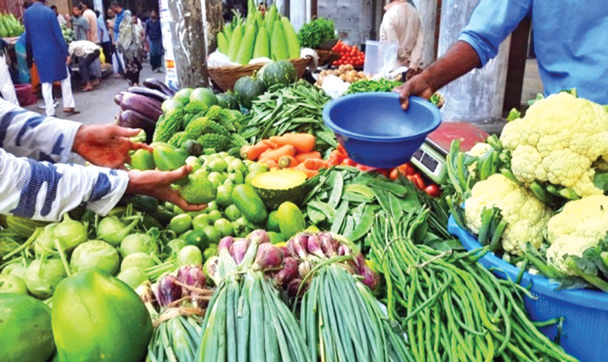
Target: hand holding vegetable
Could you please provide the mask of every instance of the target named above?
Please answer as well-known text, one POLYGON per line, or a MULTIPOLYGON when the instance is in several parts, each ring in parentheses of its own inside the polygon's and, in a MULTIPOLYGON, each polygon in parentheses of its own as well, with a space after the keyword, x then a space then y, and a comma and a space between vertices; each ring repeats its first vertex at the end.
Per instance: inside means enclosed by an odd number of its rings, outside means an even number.
POLYGON ((152 148, 142 143, 132 142, 129 138, 137 135, 141 130, 126 128, 111 124, 104 125, 84 125, 80 127, 76 134, 73 147, 73 151, 78 154, 91 163, 98 166, 113 168, 123 168, 125 163, 130 163, 129 150, 146 149, 152 152, 152 148))
POLYGON ((205 204, 194 205, 187 202, 181 197, 177 191, 171 188, 171 184, 180 179, 187 177, 192 170, 192 166, 187 165, 173 171, 166 172, 155 170, 142 171, 136 170, 129 171, 129 184, 125 193, 136 194, 141 194, 154 197, 159 200, 171 202, 180 208, 185 211, 200 211, 208 206, 205 204))

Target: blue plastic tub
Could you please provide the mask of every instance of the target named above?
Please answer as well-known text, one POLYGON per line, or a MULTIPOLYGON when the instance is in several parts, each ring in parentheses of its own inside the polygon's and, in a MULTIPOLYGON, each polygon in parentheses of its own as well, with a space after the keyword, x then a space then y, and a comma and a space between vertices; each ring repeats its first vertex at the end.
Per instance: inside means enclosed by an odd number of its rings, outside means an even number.
MULTIPOLYGON (((560 344, 566 351, 583 362, 597 362, 608 361, 608 294, 604 292, 580 289, 555 291, 557 284, 542 276, 525 272, 520 285, 525 286, 531 285, 530 292, 539 299, 534 300, 526 297, 524 302, 531 319, 535 321, 542 321, 561 316, 565 317, 560 344)), ((483 266, 500 269, 493 272, 501 278, 515 280, 519 272, 518 268, 506 262, 492 253, 488 253, 479 260, 483 266)), ((450 233, 458 237, 467 250, 471 250, 481 247, 474 235, 459 227, 451 215, 448 224, 448 229, 450 233)), ((557 326, 539 328, 546 336, 553 340, 557 334, 557 326)))
POLYGON ((323 112, 323 118, 325 123, 336 135, 339 142, 346 150, 350 158, 356 162, 368 166, 380 168, 391 168, 406 163, 420 147, 428 134, 437 128, 441 122, 441 116, 436 106, 421 98, 414 96, 410 97, 410 105, 408 111, 403 111, 400 106, 397 93, 386 92, 384 93, 365 93, 350 95, 334 100, 326 105, 323 112))

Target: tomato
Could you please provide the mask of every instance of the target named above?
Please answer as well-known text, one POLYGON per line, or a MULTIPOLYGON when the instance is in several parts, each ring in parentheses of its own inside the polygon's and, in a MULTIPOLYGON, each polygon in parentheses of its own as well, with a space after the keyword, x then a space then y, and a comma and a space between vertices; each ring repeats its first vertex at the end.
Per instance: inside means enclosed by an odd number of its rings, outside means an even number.
POLYGON ((350 166, 356 166, 357 164, 357 163, 349 158, 345 158, 342 162, 341 165, 350 166))
POLYGON ((375 171, 376 169, 376 168, 359 164, 357 164, 356 167, 358 169, 365 172, 375 171))
POLYGON ((413 174, 415 175, 407 176, 409 180, 410 176, 413 180, 413 182, 418 189, 420 190, 424 190, 426 186, 426 185, 420 174, 417 173, 413 174))
POLYGON ((424 190, 429 196, 433 197, 437 197, 441 196, 441 190, 438 185, 433 183, 433 184, 428 185, 424 190))
POLYGON ((398 168, 395 168, 391 170, 389 178, 392 180, 397 180, 399 177, 399 172, 398 168))

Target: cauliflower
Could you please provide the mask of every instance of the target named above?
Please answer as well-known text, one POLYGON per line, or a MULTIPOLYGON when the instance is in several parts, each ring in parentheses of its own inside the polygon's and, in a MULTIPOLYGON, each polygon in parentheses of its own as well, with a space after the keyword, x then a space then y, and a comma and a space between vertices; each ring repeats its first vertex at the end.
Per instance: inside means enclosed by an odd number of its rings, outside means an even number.
POLYGON ((465 213, 465 218, 467 225, 472 232, 478 234, 482 225, 481 215, 483 210, 495 207, 501 210, 501 214, 507 226, 502 236, 502 246, 505 251, 511 254, 518 255, 523 255, 523 245, 528 241, 535 249, 539 248, 543 240, 543 235, 546 229, 547 221, 553 216, 550 208, 534 197, 530 191, 510 180, 501 174, 494 174, 486 180, 476 183, 471 192, 471 197, 466 200, 465 213))
POLYGON ((504 127, 500 140, 505 149, 512 151, 511 170, 518 180, 527 185, 534 181, 545 182, 570 188, 580 197, 601 194, 602 190, 598 189, 593 183, 594 170, 591 165, 599 158, 608 155, 608 114, 600 105, 585 99, 577 98, 567 93, 559 93, 534 103, 527 112, 525 117, 512 121, 504 127))
POLYGON ((465 154, 475 157, 479 157, 483 156, 486 152, 490 152, 495 151, 493 147, 487 143, 477 143, 465 154))
POLYGON ((567 255, 582 257, 583 252, 589 248, 594 246, 602 240, 608 230, 608 196, 600 195, 595 195, 566 203, 561 213, 557 214, 550 219, 547 226, 547 231, 548 239, 551 244, 546 253, 547 257, 549 263, 568 275, 576 275, 564 264, 564 257, 567 255))

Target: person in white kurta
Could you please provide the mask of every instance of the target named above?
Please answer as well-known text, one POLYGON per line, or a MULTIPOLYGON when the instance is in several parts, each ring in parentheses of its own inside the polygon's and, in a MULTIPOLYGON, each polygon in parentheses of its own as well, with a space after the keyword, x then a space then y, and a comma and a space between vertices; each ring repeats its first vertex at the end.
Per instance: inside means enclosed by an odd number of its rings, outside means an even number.
POLYGON ((398 45, 398 57, 394 68, 404 66, 409 68, 406 77, 408 79, 419 71, 424 44, 424 35, 419 16, 415 8, 405 0, 394 0, 385 6, 385 11, 380 29, 380 41, 396 41, 398 45))

